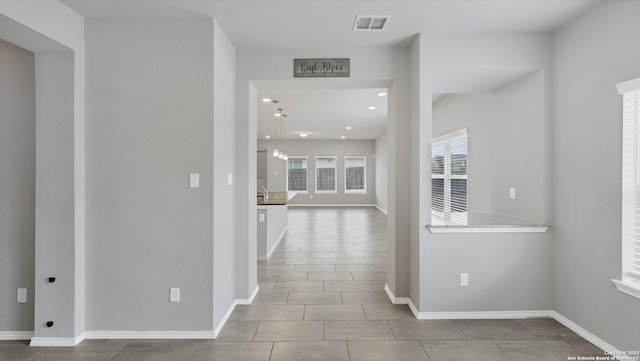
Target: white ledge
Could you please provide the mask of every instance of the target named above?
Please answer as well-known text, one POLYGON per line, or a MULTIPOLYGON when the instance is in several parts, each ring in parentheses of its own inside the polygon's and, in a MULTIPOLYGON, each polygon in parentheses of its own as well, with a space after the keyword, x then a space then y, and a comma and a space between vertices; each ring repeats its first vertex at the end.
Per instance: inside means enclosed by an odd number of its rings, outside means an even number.
POLYGON ((434 226, 428 225, 427 228, 431 233, 545 233, 549 228, 549 226, 494 226, 479 227, 469 226, 434 226))
POLYGON ((634 282, 611 279, 611 280, 616 286, 618 290, 619 291, 626 294, 636 298, 640 298, 640 283, 634 282))

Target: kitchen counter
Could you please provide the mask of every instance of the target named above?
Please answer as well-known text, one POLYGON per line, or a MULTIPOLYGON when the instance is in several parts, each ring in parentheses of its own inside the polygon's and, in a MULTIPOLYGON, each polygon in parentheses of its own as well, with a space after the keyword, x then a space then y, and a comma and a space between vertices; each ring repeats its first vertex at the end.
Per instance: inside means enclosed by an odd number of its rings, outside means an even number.
POLYGON ((260 195, 257 196, 257 205, 260 206, 286 205, 298 192, 269 192, 268 198, 266 199, 260 195))

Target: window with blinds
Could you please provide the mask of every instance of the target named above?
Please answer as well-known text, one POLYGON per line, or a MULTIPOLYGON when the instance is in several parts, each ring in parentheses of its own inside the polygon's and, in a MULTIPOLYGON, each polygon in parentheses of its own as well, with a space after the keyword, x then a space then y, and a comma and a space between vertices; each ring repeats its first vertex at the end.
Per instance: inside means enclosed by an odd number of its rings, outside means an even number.
POLYGON ((307 192, 307 157, 295 157, 289 156, 287 162, 287 190, 292 191, 307 192))
POLYGON ((622 171, 622 281, 629 290, 625 291, 618 285, 621 291, 640 297, 640 78, 618 84, 618 90, 623 98, 622 171))
POLYGON ((468 152, 467 151, 467 133, 465 129, 436 138, 432 139, 432 157, 431 161, 432 179, 432 215, 447 220, 455 220, 455 218, 466 218, 467 206, 467 182, 468 178, 467 167, 468 152))
POLYGON ((344 158, 345 176, 345 193, 366 193, 366 157, 362 156, 349 156, 344 158))
POLYGON ((336 157, 316 157, 316 193, 329 192, 336 192, 336 185, 337 181, 336 174, 336 157))

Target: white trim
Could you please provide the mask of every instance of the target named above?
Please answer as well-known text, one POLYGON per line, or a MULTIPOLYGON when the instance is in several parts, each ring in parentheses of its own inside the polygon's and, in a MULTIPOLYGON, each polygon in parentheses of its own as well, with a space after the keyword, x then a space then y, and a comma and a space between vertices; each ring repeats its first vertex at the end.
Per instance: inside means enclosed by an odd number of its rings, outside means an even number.
POLYGON ((30 346, 37 347, 72 347, 77 345, 83 341, 86 337, 86 332, 80 335, 75 337, 32 337, 31 339, 30 346))
POLYGON ((481 311, 459 312, 419 312, 413 303, 411 301, 409 305, 417 319, 428 320, 449 319, 453 320, 458 319, 518 319, 552 317, 555 311, 549 310, 529 310, 507 311, 481 311))
POLYGON ((427 229, 432 233, 545 233, 549 228, 549 226, 533 226, 511 227, 506 227, 502 226, 496 227, 468 227, 462 226, 458 227, 452 226, 442 227, 427 225, 427 229))
POLYGON ((616 86, 619 94, 624 94, 624 93, 640 89, 640 78, 637 78, 619 83, 616 86))
POLYGON ((86 339, 214 339, 216 334, 212 331, 106 331, 88 331, 84 334, 86 339))
POLYGON ((610 280, 616 285, 617 290, 621 292, 636 298, 640 298, 640 284, 630 282, 613 279, 610 280))
POLYGON ((310 204, 304 203, 306 204, 288 204, 289 207, 376 207, 376 205, 374 204, 310 204))
MULTIPOLYGON (((518 311, 492 311, 470 312, 420 312, 413 303, 410 298, 407 298, 409 307, 417 319, 425 320, 444 319, 514 319, 537 318, 545 317, 554 319, 575 333, 599 348, 611 355, 620 355, 624 356, 625 354, 607 342, 567 318, 555 310, 540 310, 518 311)), ((385 285, 385 290, 393 303, 399 299, 395 298, 387 285, 385 285)))
POLYGON ((382 208, 377 204, 374 204, 375 207, 379 210, 386 214, 388 214, 387 210, 386 210, 382 208))
POLYGON ((622 352, 613 346, 582 327, 575 323, 556 311, 552 311, 552 315, 551 317, 597 347, 610 354, 611 355, 625 355, 622 352))
POLYGON ((213 338, 217 338, 221 331, 224 326, 228 320, 236 306, 238 300, 234 300, 221 320, 215 328, 213 332, 213 338))
MULTIPOLYGON (((285 226, 283 230, 278 239, 267 253, 266 258, 263 258, 263 260, 267 260, 269 259, 276 248, 280 243, 284 237, 285 234, 287 230, 287 226, 285 226)), ((261 259, 259 258, 264 256, 261 256, 257 259, 261 259)))
POLYGON ((34 332, 32 331, 0 331, 0 340, 30 340, 33 336, 34 332))
POLYGON ((408 297, 396 297, 391 290, 388 284, 385 283, 384 290, 392 303, 398 305, 404 305, 409 304, 410 300, 408 297))
POLYGON ((247 305, 251 304, 259 291, 259 287, 257 284, 253 292, 248 299, 236 299, 235 302, 234 306, 237 305, 247 305))
POLYGON ((467 128, 464 128, 459 130, 445 134, 432 138, 431 141, 432 144, 440 142, 446 139, 455 137, 468 134, 467 133, 467 128))

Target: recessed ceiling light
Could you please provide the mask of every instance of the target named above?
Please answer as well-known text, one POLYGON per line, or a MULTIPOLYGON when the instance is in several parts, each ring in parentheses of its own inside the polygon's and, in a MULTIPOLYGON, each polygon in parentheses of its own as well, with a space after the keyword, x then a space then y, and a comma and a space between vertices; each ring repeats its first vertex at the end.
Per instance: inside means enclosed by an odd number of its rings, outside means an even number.
POLYGON ((383 97, 387 95, 387 92, 381 92, 377 93, 378 96, 383 97))
POLYGON ((347 126, 346 128, 347 130, 351 130, 353 128, 351 126, 347 126))
POLYGON ((347 137, 343 135, 342 134, 341 139, 345 139, 347 137))
POLYGON ((299 135, 304 138, 308 136, 310 134, 307 132, 300 132, 299 135))
POLYGON ((265 136, 266 139, 270 139, 270 136, 268 135, 265 136))
POLYGON ((377 108, 374 106, 369 106, 368 109, 370 110, 374 110, 377 108))
POLYGON ((268 98, 264 98, 263 97, 262 102, 268 103, 272 101, 272 99, 268 98))

